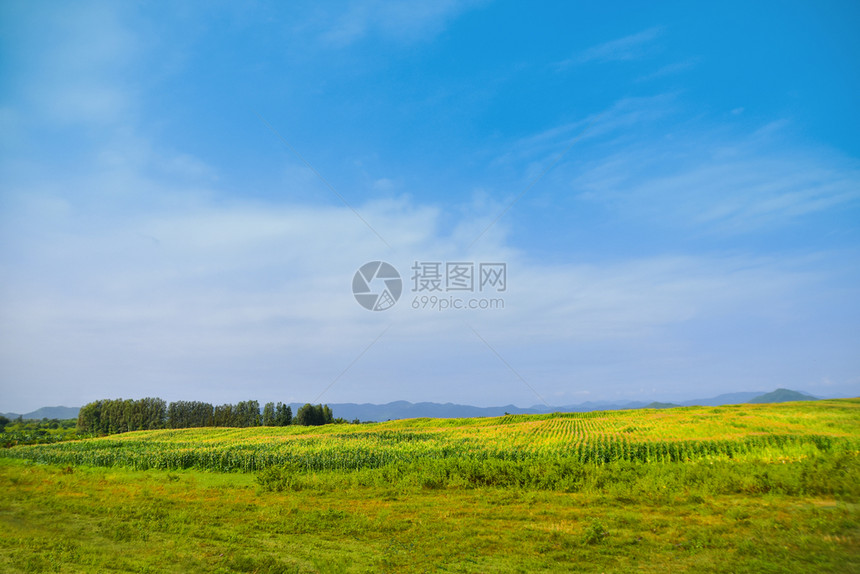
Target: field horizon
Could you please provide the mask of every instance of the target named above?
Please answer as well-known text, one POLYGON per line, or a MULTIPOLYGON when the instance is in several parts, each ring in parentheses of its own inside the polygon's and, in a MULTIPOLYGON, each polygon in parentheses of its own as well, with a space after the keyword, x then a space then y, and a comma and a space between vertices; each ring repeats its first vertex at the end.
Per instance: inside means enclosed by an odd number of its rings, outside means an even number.
MULTIPOLYGON (((628 399, 604 400, 590 400, 578 403, 552 405, 536 404, 529 406, 519 406, 512 404, 484 406, 463 403, 423 401, 413 402, 402 399, 381 403, 327 403, 332 407, 335 416, 349 420, 358 419, 364 422, 379 422, 409 418, 469 418, 501 416, 505 414, 546 414, 556 412, 588 412, 604 410, 628 410, 644 408, 672 408, 688 406, 723 406, 752 403, 758 401, 770 403, 845 398, 854 398, 850 396, 816 396, 806 392, 782 388, 771 391, 736 391, 703 398, 647 401, 628 399)), ((56 419, 76 418, 82 407, 44 406, 28 413, 6 412, 0 414, 11 419, 21 417, 25 420, 56 419)), ((295 412, 306 403, 291 402, 286 404, 295 412)))

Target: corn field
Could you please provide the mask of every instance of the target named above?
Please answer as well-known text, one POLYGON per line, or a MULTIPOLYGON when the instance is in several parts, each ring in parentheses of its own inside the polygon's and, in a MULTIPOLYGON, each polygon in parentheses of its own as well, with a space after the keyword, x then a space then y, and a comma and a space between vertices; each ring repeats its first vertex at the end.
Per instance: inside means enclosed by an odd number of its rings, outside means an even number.
POLYGON ((322 427, 285 427, 219 428, 140 431, 113 436, 41 445, 18 446, 0 450, 0 455, 45 463, 145 469, 196 469, 223 472, 250 472, 285 465, 308 471, 375 469, 396 463, 419 464, 427 460, 460 459, 479 461, 567 461, 594 465, 619 461, 650 463, 678 463, 708 460, 794 461, 824 453, 860 451, 860 398, 774 405, 743 405, 724 407, 693 407, 663 410, 612 411, 542 415, 510 415, 505 417, 470 419, 415 419, 360 425, 326 425, 322 427))

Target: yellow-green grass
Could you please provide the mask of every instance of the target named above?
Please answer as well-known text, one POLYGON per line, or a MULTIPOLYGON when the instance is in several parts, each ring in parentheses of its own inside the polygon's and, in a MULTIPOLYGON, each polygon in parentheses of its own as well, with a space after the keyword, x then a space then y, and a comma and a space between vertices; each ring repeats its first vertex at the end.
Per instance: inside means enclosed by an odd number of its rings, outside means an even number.
POLYGON ((351 486, 344 488, 325 482, 299 491, 269 492, 261 490, 251 474, 63 467, 0 459, 0 572, 21 572, 246 572, 269 573, 292 572, 781 572, 857 572, 860 567, 860 509, 857 502, 840 497, 751 494, 696 496, 679 491, 629 498, 598 491, 570 493, 497 488, 462 488, 430 489, 406 486, 351 486))

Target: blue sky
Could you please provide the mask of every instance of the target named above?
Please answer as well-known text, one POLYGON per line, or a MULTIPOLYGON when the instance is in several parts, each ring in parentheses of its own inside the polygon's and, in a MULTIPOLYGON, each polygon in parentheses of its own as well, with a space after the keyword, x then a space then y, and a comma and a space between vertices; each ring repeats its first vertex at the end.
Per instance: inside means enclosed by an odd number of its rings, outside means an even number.
POLYGON ((588 400, 681 400, 744 390, 798 389, 822 396, 857 396, 860 386, 860 93, 860 6, 855 2, 668 3, 368 2, 266 3, 3 2, 0 14, 0 410, 25 412, 49 404, 79 405, 98 398, 160 396, 168 400, 340 402, 434 401, 492 405, 572 404, 588 400), (506 262, 509 277, 502 310, 413 310, 410 268, 414 262, 506 262), (353 274, 364 262, 390 261, 404 277, 404 295, 392 309, 373 313, 358 305, 351 292, 353 274))

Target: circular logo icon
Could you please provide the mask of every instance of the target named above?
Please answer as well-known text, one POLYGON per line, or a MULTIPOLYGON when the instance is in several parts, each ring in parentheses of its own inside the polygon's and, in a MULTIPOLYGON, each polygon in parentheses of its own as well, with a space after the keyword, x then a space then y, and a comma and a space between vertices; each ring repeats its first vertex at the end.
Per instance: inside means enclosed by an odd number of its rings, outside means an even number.
POLYGON ((380 261, 372 261, 361 266, 354 276, 352 287, 353 293, 358 303, 365 308, 372 311, 381 311, 391 308, 398 300, 402 292, 402 280, 397 270, 388 263, 380 261))

